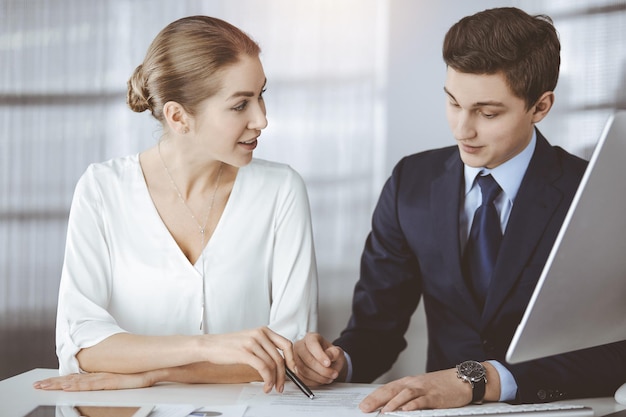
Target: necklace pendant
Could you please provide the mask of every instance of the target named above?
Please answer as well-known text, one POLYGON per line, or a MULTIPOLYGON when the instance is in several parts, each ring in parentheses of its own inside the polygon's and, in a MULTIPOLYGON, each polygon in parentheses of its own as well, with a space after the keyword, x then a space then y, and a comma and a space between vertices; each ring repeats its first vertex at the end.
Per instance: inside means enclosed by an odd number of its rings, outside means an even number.
POLYGON ((218 191, 222 175, 223 167, 223 163, 220 164, 215 185, 206 216, 202 225, 191 208, 187 203, 180 190, 173 178, 161 152, 161 142, 160 140, 157 146, 159 157, 162 163, 164 169, 173 187, 181 202, 187 210, 191 218, 199 228, 202 239, 202 249, 204 246, 205 236, 205 232, 208 222, 215 200, 217 192, 218 191))

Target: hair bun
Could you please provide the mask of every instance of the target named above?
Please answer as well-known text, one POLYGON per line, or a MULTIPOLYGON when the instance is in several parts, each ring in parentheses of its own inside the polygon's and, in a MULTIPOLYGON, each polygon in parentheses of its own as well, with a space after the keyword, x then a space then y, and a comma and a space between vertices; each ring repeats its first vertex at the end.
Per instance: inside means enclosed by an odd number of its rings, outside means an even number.
POLYGON ((128 89, 127 94, 127 103, 131 110, 139 113, 144 111, 150 109, 149 97, 149 93, 143 69, 143 65, 139 65, 134 71, 127 84, 128 89))

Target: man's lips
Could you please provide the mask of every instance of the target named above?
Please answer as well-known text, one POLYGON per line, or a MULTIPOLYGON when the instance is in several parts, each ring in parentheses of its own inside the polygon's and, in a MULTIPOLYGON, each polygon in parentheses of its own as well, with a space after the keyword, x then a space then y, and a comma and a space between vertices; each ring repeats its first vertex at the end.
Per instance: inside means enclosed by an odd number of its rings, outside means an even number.
POLYGON ((469 153, 475 153, 480 151, 483 147, 483 146, 470 145, 466 143, 462 142, 459 142, 459 145, 464 152, 469 153))

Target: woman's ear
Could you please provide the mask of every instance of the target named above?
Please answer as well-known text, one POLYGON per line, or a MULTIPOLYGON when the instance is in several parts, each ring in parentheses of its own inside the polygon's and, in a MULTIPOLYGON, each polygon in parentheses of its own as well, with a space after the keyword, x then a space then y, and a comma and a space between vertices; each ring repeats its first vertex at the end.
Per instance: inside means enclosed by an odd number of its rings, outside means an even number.
POLYGON ((185 134, 189 132, 189 117, 187 113, 183 107, 179 103, 172 101, 168 101, 163 107, 163 112, 164 118, 170 130, 179 134, 185 134))
POLYGON ((548 114, 554 103, 554 93, 551 91, 547 91, 542 94, 535 104, 531 110, 533 111, 533 123, 537 123, 540 121, 548 114))

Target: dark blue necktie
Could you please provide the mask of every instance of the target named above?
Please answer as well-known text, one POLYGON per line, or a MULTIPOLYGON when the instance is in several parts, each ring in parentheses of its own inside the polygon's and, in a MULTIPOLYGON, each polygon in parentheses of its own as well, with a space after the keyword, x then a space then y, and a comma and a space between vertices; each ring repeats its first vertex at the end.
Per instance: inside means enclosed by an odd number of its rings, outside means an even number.
POLYGON ((482 176, 478 175, 477 181, 481 189, 482 197, 482 203, 475 212, 463 259, 463 272, 468 280, 481 309, 483 307, 501 242, 502 236, 500 221, 494 202, 495 198, 500 194, 501 188, 491 175, 482 176))

